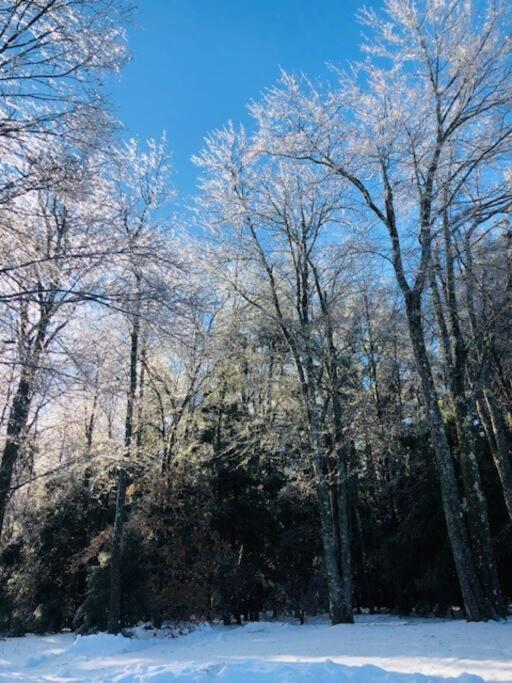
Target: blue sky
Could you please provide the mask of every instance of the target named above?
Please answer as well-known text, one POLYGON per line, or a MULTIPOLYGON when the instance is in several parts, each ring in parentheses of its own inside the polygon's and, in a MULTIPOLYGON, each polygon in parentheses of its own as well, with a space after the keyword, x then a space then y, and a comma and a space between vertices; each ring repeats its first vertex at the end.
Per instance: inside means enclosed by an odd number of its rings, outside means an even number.
POLYGON ((356 57, 361 28, 354 19, 355 10, 363 4, 363 0, 140 0, 136 24, 129 31, 129 45, 133 56, 131 62, 109 87, 110 98, 129 135, 142 138, 157 137, 166 129, 173 156, 175 172, 174 182, 182 198, 194 192, 197 173, 190 161, 191 154, 199 152, 206 133, 225 124, 229 118, 237 122, 247 121, 246 104, 277 79, 280 68, 315 76, 327 75, 326 62, 342 64, 356 57))

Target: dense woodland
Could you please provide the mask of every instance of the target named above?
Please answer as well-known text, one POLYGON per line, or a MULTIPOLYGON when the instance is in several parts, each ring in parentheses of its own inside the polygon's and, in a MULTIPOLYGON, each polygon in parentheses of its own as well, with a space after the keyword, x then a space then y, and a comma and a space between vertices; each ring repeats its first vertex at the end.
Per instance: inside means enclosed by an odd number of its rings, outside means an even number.
POLYGON ((357 610, 462 616, 470 620, 501 619, 512 597, 512 114, 510 7, 506 0, 386 0, 378 11, 361 10, 364 38, 358 63, 333 72, 329 83, 286 73, 251 105, 247 129, 230 124, 208 136, 196 157, 198 188, 186 211, 172 189, 172 140, 128 141, 103 96, 103 82, 130 58, 125 32, 134 12, 121 0, 0 0, 0 632, 118 630, 141 621, 222 619, 226 624, 257 619, 263 611, 300 619, 329 610, 332 623, 351 622, 357 610))

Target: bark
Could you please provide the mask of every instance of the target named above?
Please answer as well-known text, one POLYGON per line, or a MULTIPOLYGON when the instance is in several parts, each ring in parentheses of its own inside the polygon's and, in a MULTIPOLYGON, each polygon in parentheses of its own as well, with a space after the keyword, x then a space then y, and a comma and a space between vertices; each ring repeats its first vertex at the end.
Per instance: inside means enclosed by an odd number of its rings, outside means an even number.
POLYGON ((31 400, 31 384, 30 377, 26 372, 22 372, 13 401, 8 421, 6 439, 0 466, 0 538, 3 530, 6 509, 9 498, 13 472, 19 453, 23 437, 26 430, 31 400))
MULTIPOLYGON (((310 260, 312 246, 316 238, 310 232, 311 226, 303 217, 295 235, 290 230, 290 224, 286 218, 283 225, 290 249, 295 276, 294 306, 297 316, 298 332, 283 313, 273 266, 269 263, 265 250, 259 240, 257 231, 251 217, 247 214, 245 219, 255 250, 268 282, 270 296, 275 318, 291 353, 297 373, 302 397, 319 507, 322 540, 327 578, 332 624, 353 622, 350 555, 346 545, 351 543, 347 523, 348 516, 342 511, 342 517, 333 514, 330 492, 330 483, 326 478, 324 448, 320 438, 317 406, 320 390, 314 362, 315 352, 311 336, 311 295, 310 280, 314 267, 310 260), (346 569, 343 579, 340 569, 343 565, 346 569), (343 547, 342 558, 338 553, 338 547, 343 547)), ((348 497, 344 497, 341 508, 348 504, 348 497)), ((244 196, 240 196, 241 201, 245 204, 244 196)), ((340 485, 345 486, 345 478, 340 485)))
MULTIPOLYGON (((327 577, 330 607, 331 621, 333 625, 341 623, 353 623, 352 600, 352 581, 351 570, 350 537, 348 522, 348 496, 336 499, 336 506, 331 505, 330 486, 326 478, 325 465, 318 427, 318 418, 316 412, 316 399, 314 389, 308 381, 306 388, 310 443, 310 447, 313 454, 313 466, 319 507, 324 558, 327 577), (343 508, 339 513, 340 504, 343 508)), ((307 362, 307 376, 312 377, 313 373, 311 357, 307 362)), ((347 485, 345 476, 341 486, 347 485)))
POLYGON ((490 391, 484 389, 483 398, 479 401, 480 407, 479 413, 485 429, 495 464, 502 486, 505 503, 511 522, 512 520, 512 459, 510 435, 505 420, 490 391))
POLYGON ((129 380, 125 425, 124 456, 125 460, 119 468, 114 525, 112 539, 112 545, 110 569, 110 587, 108 625, 108 633, 118 633, 122 626, 121 596, 122 584, 122 578, 121 573, 123 540, 126 517, 126 494, 129 478, 127 467, 130 460, 134 428, 134 412, 138 378, 137 371, 140 324, 139 312, 138 307, 133 317, 131 337, 129 380))
POLYGON ((122 558, 122 548, 125 522, 126 518, 126 492, 128 484, 128 474, 124 463, 119 467, 118 480, 118 487, 116 501, 115 517, 112 538, 112 546, 110 566, 110 588, 108 622, 108 633, 117 633, 121 630, 122 624, 121 606, 122 598, 121 594, 122 580, 121 572, 122 558))
POLYGON ((337 537, 335 521, 332 512, 328 484, 325 477, 322 459, 318 453, 313 457, 313 463, 320 516, 323 551, 328 588, 331 621, 333 625, 341 623, 351 623, 353 619, 352 610, 349 615, 345 603, 345 596, 339 568, 337 549, 337 537))
POLYGON ((487 615, 494 618, 505 615, 505 606, 500 588, 493 547, 486 499, 484 495, 476 452, 472 421, 471 403, 466 394, 465 380, 466 368, 466 351, 458 316, 453 266, 449 241, 447 236, 445 240, 447 254, 446 301, 448 313, 448 325, 446 321, 438 290, 435 273, 431 269, 431 287, 435 312, 440 334, 441 345, 443 353, 445 374, 448 380, 449 394, 454 411, 456 432, 459 449, 465 507, 472 550, 475 557, 487 615))
POLYGON ((339 569, 342 586, 344 623, 353 623, 353 599, 350 510, 348 472, 347 459, 347 450, 342 428, 342 413, 337 384, 337 370, 334 366, 334 386, 331 387, 336 455, 337 480, 335 488, 336 498, 336 528, 338 536, 339 569))
POLYGON ((350 522, 350 508, 349 491, 346 459, 344 449, 340 449, 338 456, 338 487, 337 485, 339 549, 341 576, 343 591, 344 619, 345 623, 353 623, 353 592, 352 569, 351 527, 350 522))
POLYGON ((426 347, 421 308, 421 296, 431 269, 431 243, 430 220, 433 184, 440 152, 440 139, 438 139, 420 201, 420 242, 421 246, 420 263, 413 287, 409 286, 404 270, 399 233, 397 228, 392 187, 388 178, 386 164, 382 166, 385 189, 385 215, 372 204, 370 206, 387 227, 391 243, 393 265, 397 281, 404 297, 410 340, 420 381, 435 458, 440 481, 443 507, 450 544, 459 581, 464 608, 467 620, 481 620, 489 617, 472 552, 469 538, 464 519, 464 512, 458 489, 454 465, 439 405, 430 362, 426 347))
POLYGON ((496 618, 505 616, 506 610, 501 592, 492 544, 490 526, 488 517, 487 504, 483 491, 479 468, 477 460, 471 417, 462 401, 459 401, 456 408, 456 425, 457 437, 461 453, 461 469, 467 510, 468 526, 471 539, 471 543, 478 568, 481 582, 487 603, 486 610, 490 617, 496 618))
POLYGON ((343 596, 343 623, 353 623, 353 599, 351 529, 350 524, 350 502, 347 458, 349 453, 343 431, 343 411, 340 396, 340 387, 341 383, 332 320, 326 294, 321 285, 319 274, 314 264, 310 264, 312 271, 324 321, 324 331, 326 344, 325 365, 328 381, 329 398, 332 406, 333 434, 336 453, 336 479, 334 483, 334 498, 333 511, 335 531, 337 536, 337 544, 338 564, 343 596))
MULTIPOLYGON (((360 513, 356 503, 354 510, 355 523, 360 545, 361 567, 362 569, 361 578, 363 585, 366 602, 363 602, 362 606, 366 606, 369 610, 370 614, 374 614, 375 602, 372 589, 373 583, 370 579, 370 569, 371 565, 368 556, 366 546, 366 540, 360 513)), ((357 607, 361 607, 360 603, 357 607)))
POLYGON ((452 232, 446 207, 443 213, 443 232, 445 249, 446 289, 446 299, 453 363, 450 369, 450 390, 455 409, 457 434, 461 455, 462 472, 471 540, 483 587, 495 616, 505 616, 506 610, 499 583, 493 547, 486 499, 484 495, 476 452, 472 415, 474 411, 474 396, 470 400, 466 395, 467 354, 459 317, 452 243, 452 232))
MULTIPOLYGON (((480 363, 483 369, 479 383, 483 388, 477 390, 477 408, 501 483, 506 506, 510 518, 512 521, 512 459, 510 434, 504 417, 496 402, 491 388, 492 384, 492 368, 488 354, 488 349, 485 344, 481 350, 482 357, 480 363)), ((474 298, 474 289, 475 279, 471 239, 472 232, 468 231, 465 238, 464 249, 466 264, 465 285, 466 301, 473 338, 482 337, 478 326, 474 298)))
POLYGON ((24 359, 18 384, 13 400, 6 431, 6 438, 0 465, 0 540, 4 529, 5 513, 9 498, 14 468, 19 455, 24 435, 27 430, 29 413, 33 395, 33 390, 39 367, 39 363, 46 339, 49 321, 48 315, 43 315, 40 320, 36 336, 30 351, 24 359))
POLYGON ((449 539, 460 585, 467 620, 479 620, 489 618, 490 616, 479 580, 464 519, 464 512, 458 489, 455 470, 438 402, 438 398, 433 379, 432 369, 426 348, 422 320, 420 295, 417 290, 408 289, 405 293, 406 310, 410 337, 418 373, 420 378, 430 432, 440 480, 442 499, 449 539))
MULTIPOLYGON (((338 551, 342 544, 349 542, 349 537, 340 532, 339 523, 339 517, 335 515, 331 504, 330 487, 326 477, 326 471, 318 427, 318 418, 316 412, 314 390, 309 382, 306 386, 308 402, 307 408, 309 428, 310 448, 313 455, 313 467, 320 514, 322 541, 329 596, 331 623, 336 624, 353 622, 351 589, 347 603, 347 587, 351 587, 351 569, 344 578, 348 580, 344 582, 342 572, 343 563, 338 551)), ((312 376, 312 364, 309 358, 308 377, 312 376)), ((350 553, 345 558, 345 562, 350 559, 350 553)))

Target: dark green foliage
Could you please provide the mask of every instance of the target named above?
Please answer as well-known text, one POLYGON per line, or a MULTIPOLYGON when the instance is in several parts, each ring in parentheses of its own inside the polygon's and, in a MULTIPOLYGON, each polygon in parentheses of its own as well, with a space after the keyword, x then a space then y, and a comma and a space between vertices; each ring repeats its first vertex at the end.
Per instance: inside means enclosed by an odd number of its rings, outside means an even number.
MULTIPOLYGON (((149 590, 149 567, 144 540, 136 529, 131 528, 127 530, 123 550, 122 579, 125 593, 125 598, 123 602, 123 623, 128 626, 133 625, 147 618, 151 608, 151 602, 149 590)), ((107 608, 110 588, 109 557, 108 553, 102 552, 95 558, 96 562, 88 566, 86 572, 86 589, 84 598, 75 613, 73 621, 73 628, 83 634, 106 629, 108 621, 108 612, 107 608)))
POLYGON ((385 477, 378 486, 359 485, 354 505, 357 509, 354 531, 356 586, 357 604, 371 608, 382 606, 393 608, 401 614, 408 614, 414 609, 431 613, 435 610, 446 611, 450 605, 459 603, 458 584, 448 544, 440 497, 440 492, 431 452, 425 433, 405 434, 400 441, 400 460, 389 466, 394 475, 385 477))
POLYGON ((4 626, 7 631, 20 631, 29 630, 37 632, 53 631, 71 626, 84 586, 85 575, 80 571, 72 571, 73 557, 87 546, 92 522, 98 511, 86 488, 58 479, 46 487, 46 496, 37 508, 27 508, 22 524, 23 532, 3 548, 0 564, 5 604, 10 606, 4 626))
MULTIPOLYGON (((158 626, 165 620, 222 619, 227 623, 258 619, 262 611, 304 619, 305 615, 328 611, 328 605, 317 504, 307 462, 301 459, 301 439, 277 423, 274 434, 250 407, 246 397, 231 392, 225 375, 203 401, 165 469, 133 470, 127 501, 129 515, 122 552, 122 621, 126 627, 148 619, 158 626)), ((447 614, 461 601, 442 510, 439 482, 428 436, 420 416, 414 423, 355 442, 350 465, 351 515, 355 609, 391 609, 399 613, 447 614)), ((113 479, 101 479, 92 467, 85 478, 84 473, 50 480, 36 506, 26 508, 15 532, 2 549, 0 559, 0 631, 8 633, 55 631, 67 627, 86 633, 107 628, 110 544, 115 490, 113 479)), ((484 439, 476 432, 482 475, 489 502, 499 568, 505 592, 510 595, 511 532, 506 517, 499 481, 484 439)))
POLYGON ((107 608, 109 593, 109 569, 108 565, 94 565, 89 568, 87 572, 85 598, 78 608, 74 616, 73 623, 73 628, 81 633, 90 633, 99 630, 106 630, 108 619, 108 612, 107 608))

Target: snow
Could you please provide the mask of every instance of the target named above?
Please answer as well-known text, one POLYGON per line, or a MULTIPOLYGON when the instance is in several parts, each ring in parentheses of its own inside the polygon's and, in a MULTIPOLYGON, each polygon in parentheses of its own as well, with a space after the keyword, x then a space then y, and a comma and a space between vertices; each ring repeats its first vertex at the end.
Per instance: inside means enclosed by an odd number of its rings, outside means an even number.
POLYGON ((302 626, 293 623, 273 622, 258 622, 239 627, 203 626, 188 635, 172 637, 173 631, 136 628, 131 638, 102 634, 79 636, 71 633, 0 640, 0 681, 70 683, 74 682, 171 683, 334 683, 450 683, 480 683, 484 681, 512 682, 512 620, 498 623, 468 623, 457 620, 398 619, 394 616, 358 616, 355 625, 329 626, 325 620, 315 620, 302 626))

